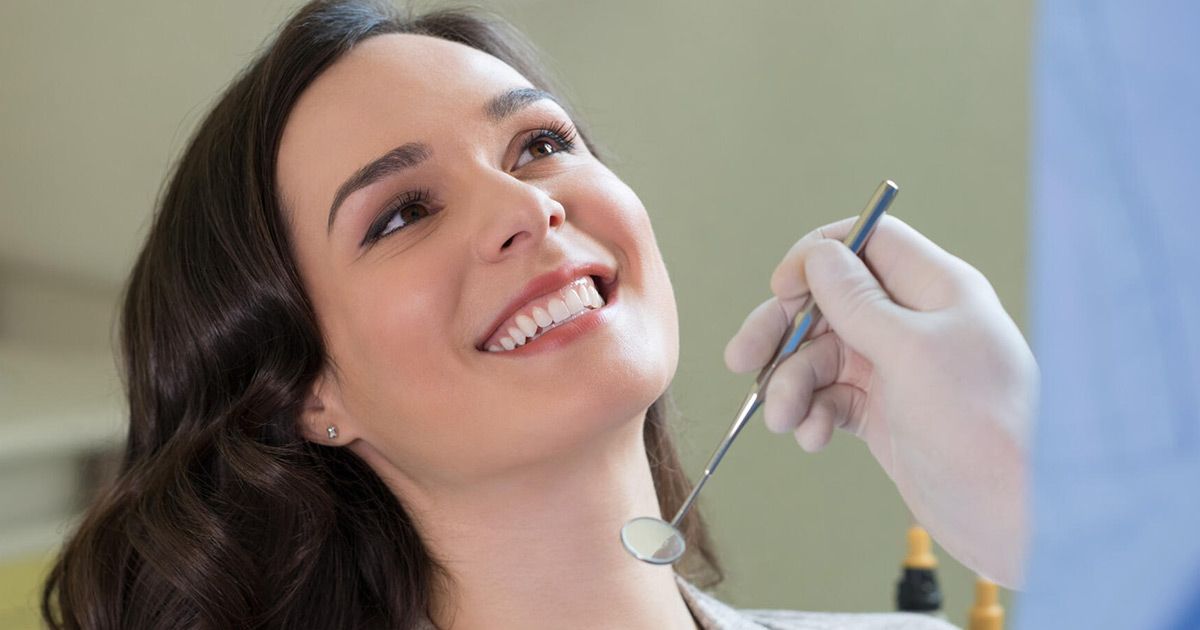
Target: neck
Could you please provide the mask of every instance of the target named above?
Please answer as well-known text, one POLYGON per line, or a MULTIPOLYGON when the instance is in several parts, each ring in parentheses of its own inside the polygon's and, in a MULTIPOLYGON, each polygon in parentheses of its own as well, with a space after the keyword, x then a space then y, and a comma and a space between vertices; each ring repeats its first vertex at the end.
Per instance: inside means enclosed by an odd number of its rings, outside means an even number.
POLYGON ((558 627, 587 628, 635 627, 694 630, 695 623, 679 591, 672 568, 641 563, 627 554, 619 543, 619 529, 630 517, 646 515, 661 516, 642 436, 642 420, 623 424, 619 431, 589 443, 585 449, 539 467, 454 488, 425 488, 416 496, 402 492, 418 520, 425 542, 452 579, 445 590, 437 592, 431 618, 442 629, 558 627))

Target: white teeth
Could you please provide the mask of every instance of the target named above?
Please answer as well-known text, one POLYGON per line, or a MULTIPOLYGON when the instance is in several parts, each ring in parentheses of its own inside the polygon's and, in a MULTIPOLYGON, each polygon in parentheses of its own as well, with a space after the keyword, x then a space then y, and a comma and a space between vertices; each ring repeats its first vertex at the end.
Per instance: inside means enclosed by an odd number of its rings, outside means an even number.
POLYGON ((553 317, 544 309, 540 307, 535 307, 532 314, 533 318, 538 326, 545 328, 554 322, 553 317))
POLYGON ((573 288, 568 288, 565 292, 565 303, 569 311, 573 314, 582 311, 585 307, 583 302, 573 288))
POLYGON ((519 315, 515 321, 517 325, 525 335, 527 337, 532 337, 537 330, 538 324, 531 318, 525 315, 519 315))
POLYGON ((549 313, 553 318, 556 323, 560 323, 569 317, 571 313, 564 301, 557 298, 555 298, 550 300, 548 305, 549 313))
POLYGON ((493 344, 486 349, 491 352, 508 351, 520 347, 585 310, 602 308, 606 303, 589 277, 577 281, 560 292, 558 297, 550 298, 545 308, 536 305, 529 314, 520 314, 512 321, 514 325, 510 326, 506 332, 508 336, 498 339, 499 345, 493 344))

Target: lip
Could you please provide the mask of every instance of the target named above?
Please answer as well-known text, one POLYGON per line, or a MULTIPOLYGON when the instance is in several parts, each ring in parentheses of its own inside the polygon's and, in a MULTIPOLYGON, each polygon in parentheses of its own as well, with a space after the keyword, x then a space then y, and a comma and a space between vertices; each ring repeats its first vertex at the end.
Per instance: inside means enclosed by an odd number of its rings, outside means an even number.
POLYGON ((486 332, 476 340, 475 346, 478 351, 487 352, 482 346, 498 329, 506 321, 520 308, 535 298, 565 286, 575 279, 585 275, 592 276, 597 280, 597 289, 607 303, 616 278, 616 273, 612 268, 601 263, 567 263, 551 271, 535 277, 529 281, 515 297, 505 306, 488 327, 486 332))
POLYGON ((615 291, 614 299, 607 301, 605 305, 599 309, 589 309, 564 324, 559 325, 540 335, 535 342, 526 344, 510 350, 486 354, 501 359, 514 359, 551 351, 564 346, 611 321, 615 317, 612 310, 615 299, 615 291))

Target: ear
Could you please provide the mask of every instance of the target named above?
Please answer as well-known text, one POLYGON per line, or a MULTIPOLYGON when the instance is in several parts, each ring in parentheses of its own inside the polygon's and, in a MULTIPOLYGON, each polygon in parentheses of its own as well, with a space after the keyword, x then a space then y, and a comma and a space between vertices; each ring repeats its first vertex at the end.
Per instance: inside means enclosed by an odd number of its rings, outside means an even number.
POLYGON ((314 380, 307 393, 301 414, 299 428, 303 437, 311 442, 327 446, 344 446, 353 441, 353 428, 346 413, 342 398, 340 385, 331 367, 325 367, 314 380), (329 427, 336 427, 336 437, 330 437, 329 427))

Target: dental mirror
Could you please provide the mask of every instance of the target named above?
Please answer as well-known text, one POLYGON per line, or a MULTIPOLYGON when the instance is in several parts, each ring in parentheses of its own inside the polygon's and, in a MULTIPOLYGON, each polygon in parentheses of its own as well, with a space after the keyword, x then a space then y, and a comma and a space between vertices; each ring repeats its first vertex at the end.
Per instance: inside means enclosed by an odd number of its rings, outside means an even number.
MULTIPOLYGON (((682 556, 686 549, 686 541, 678 526, 692 506, 704 485, 714 472, 736 437, 764 400, 766 387, 777 366, 795 352, 820 320, 820 312, 815 303, 810 301, 809 305, 797 314, 783 335, 772 359, 758 375, 725 437, 718 445, 705 468, 704 473, 670 523, 656 517, 645 516, 633 518, 622 527, 620 537, 625 550, 638 560, 657 565, 673 564, 682 556)), ((887 180, 881 183, 843 242, 856 254, 860 255, 866 241, 898 192, 898 188, 894 182, 887 180)))
POLYGON ((672 525, 658 518, 645 516, 635 518, 627 522, 621 529, 621 540, 626 550, 640 560, 653 564, 671 564, 681 557, 686 547, 686 543, 681 533, 672 525))

